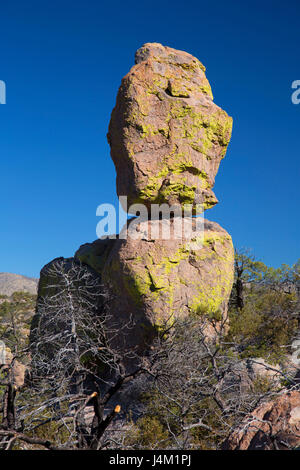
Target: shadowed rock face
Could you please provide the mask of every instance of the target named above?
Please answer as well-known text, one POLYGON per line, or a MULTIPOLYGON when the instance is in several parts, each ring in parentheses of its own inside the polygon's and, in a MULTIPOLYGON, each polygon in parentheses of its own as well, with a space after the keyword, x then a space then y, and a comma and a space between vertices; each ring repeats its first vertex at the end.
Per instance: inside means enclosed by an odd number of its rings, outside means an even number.
POLYGON ((223 445, 223 449, 228 450, 286 450, 300 446, 300 391, 292 391, 286 393, 271 401, 260 405, 254 412, 250 414, 240 426, 231 435, 223 445))
POLYGON ((112 113, 109 129, 108 138, 111 148, 111 155, 117 171, 117 196, 128 196, 128 204, 143 203, 149 207, 151 203, 166 203, 170 205, 203 204, 205 210, 218 202, 212 190, 221 159, 225 156, 226 150, 231 136, 232 118, 214 103, 210 86, 205 74, 205 68, 198 59, 187 53, 154 43, 147 43, 136 52, 136 64, 123 79, 118 94, 115 108, 112 113))

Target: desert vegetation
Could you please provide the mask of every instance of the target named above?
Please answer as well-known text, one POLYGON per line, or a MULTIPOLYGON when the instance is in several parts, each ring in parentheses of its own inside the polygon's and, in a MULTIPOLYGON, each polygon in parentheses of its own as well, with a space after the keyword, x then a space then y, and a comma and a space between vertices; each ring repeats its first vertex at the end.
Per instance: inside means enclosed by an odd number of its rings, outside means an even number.
MULTIPOLYGON (((249 252, 235 251, 235 277, 227 314, 220 323, 215 317, 202 311, 189 317, 165 322, 145 355, 141 356, 133 349, 118 349, 116 339, 120 333, 118 324, 112 324, 107 306, 109 296, 97 276, 86 266, 73 262, 67 267, 62 263, 55 266, 52 277, 54 281, 47 295, 39 298, 38 315, 32 315, 36 297, 30 294, 17 292, 10 297, 2 296, 0 306, 1 326, 1 339, 5 344, 9 359, 1 367, 1 400, 0 449, 203 449, 220 449, 228 436, 243 420, 246 416, 263 403, 281 394, 283 390, 299 390, 299 369, 293 358, 293 346, 299 330, 300 292, 300 263, 275 269, 258 262, 249 252), (25 371, 23 383, 16 383, 15 368, 17 363, 22 364, 25 371)), ((133 326, 134 319, 128 319, 128 324, 121 327, 130 330, 133 326)))

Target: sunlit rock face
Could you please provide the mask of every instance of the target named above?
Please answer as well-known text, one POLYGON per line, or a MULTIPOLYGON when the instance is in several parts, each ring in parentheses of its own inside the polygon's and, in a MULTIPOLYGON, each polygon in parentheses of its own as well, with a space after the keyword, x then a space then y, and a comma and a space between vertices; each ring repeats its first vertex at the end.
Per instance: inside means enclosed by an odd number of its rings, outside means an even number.
POLYGON ((211 88, 205 74, 205 68, 199 60, 190 54, 154 43, 147 43, 136 52, 136 63, 122 81, 117 97, 116 105, 112 113, 109 129, 108 140, 111 147, 111 155, 115 165, 117 174, 117 196, 128 196, 128 205, 141 202, 148 206, 154 203, 167 203, 171 205, 195 204, 203 204, 204 210, 213 206, 218 202, 212 189, 217 171, 221 160, 225 155, 231 135, 232 125, 232 118, 214 103, 211 88))
POLYGON ((267 402, 260 405, 250 414, 246 416, 244 421, 238 426, 226 440, 223 445, 223 450, 284 450, 299 449, 300 443, 300 391, 294 390, 285 393, 267 402))
POLYGON ((83 245, 76 253, 76 260, 88 265, 100 274, 103 282, 111 291, 109 311, 110 311, 112 323, 118 324, 124 335, 118 335, 119 346, 121 341, 128 346, 137 347, 139 351, 148 346, 154 333, 164 325, 169 324, 179 318, 186 318, 191 315, 199 316, 199 320, 204 315, 218 322, 225 321, 227 314, 227 306, 233 282, 233 265, 234 251, 230 235, 215 222, 204 220, 201 228, 197 230, 195 219, 187 218, 184 222, 188 235, 176 239, 172 226, 176 223, 176 219, 171 220, 143 221, 135 225, 133 235, 131 226, 134 221, 129 224, 127 239, 105 240, 97 240, 90 244, 83 245), (170 224, 170 239, 163 239, 163 226, 170 224), (126 331, 124 327, 132 318, 134 325, 126 331), (152 238, 154 232, 162 237, 156 239, 152 238))

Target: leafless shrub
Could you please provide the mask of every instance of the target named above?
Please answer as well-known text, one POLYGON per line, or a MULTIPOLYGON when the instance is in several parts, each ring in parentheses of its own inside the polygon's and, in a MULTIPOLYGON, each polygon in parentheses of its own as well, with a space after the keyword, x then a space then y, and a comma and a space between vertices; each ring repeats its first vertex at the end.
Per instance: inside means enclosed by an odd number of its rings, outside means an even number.
MULTIPOLYGON (((118 325, 108 327, 108 314, 105 306, 108 294, 104 291, 98 276, 88 268, 73 261, 58 259, 47 268, 48 283, 39 299, 36 316, 33 321, 30 349, 31 361, 30 373, 27 378, 26 385, 17 398, 8 375, 2 384, 7 388, 4 397, 4 414, 11 416, 9 420, 4 416, 0 432, 3 448, 11 447, 16 440, 51 448, 101 448, 101 438, 105 430, 120 411, 120 406, 109 407, 110 401, 123 386, 143 371, 141 360, 137 358, 135 370, 128 372, 124 366, 125 358, 134 356, 134 351, 119 351, 109 345, 120 332, 118 325), (5 412, 6 407, 10 409, 10 413, 5 412), (39 438, 45 434, 45 439, 39 438), (86 413, 92 409, 92 413, 86 413)), ((130 318, 124 329, 130 328, 132 324, 130 318)))

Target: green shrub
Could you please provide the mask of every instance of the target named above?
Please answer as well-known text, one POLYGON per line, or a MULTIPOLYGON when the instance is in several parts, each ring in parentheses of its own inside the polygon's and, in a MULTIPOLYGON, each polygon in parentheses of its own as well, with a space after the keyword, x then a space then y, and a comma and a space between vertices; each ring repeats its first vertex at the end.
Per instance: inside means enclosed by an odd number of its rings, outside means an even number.
POLYGON ((240 349, 242 358, 251 357, 261 357, 273 362, 280 362, 288 350, 289 345, 298 328, 298 322, 293 313, 296 298, 295 294, 290 294, 264 289, 255 290, 251 289, 246 297, 244 309, 236 310, 231 308, 229 312, 230 324, 227 340, 236 344, 240 349))

